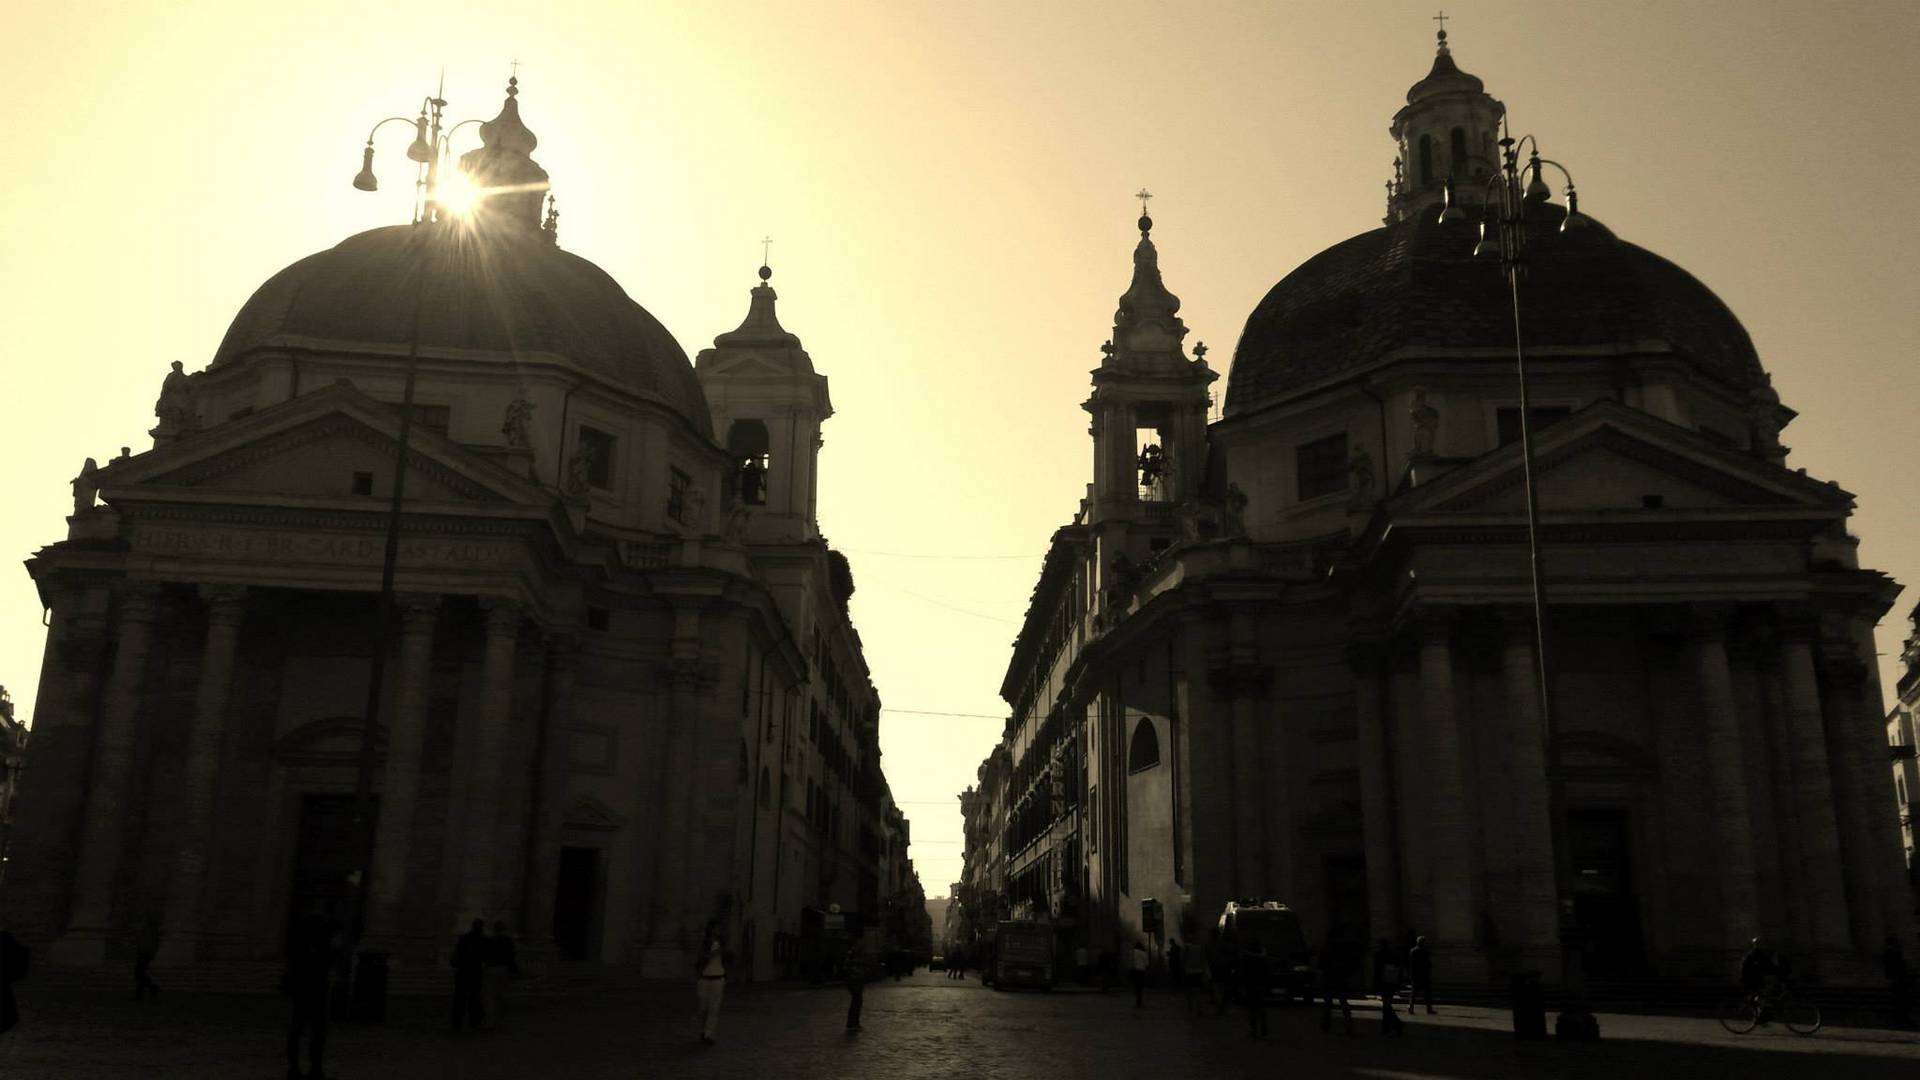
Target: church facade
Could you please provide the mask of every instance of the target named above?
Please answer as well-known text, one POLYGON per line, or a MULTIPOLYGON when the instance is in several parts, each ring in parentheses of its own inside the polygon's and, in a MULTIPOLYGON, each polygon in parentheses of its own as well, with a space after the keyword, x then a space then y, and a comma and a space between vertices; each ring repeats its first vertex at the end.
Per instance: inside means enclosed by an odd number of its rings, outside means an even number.
POLYGON ((28 560, 51 625, 36 709, 33 769, 21 796, 4 899, 10 922, 58 966, 101 966, 146 930, 158 937, 162 970, 279 959, 288 921, 317 904, 343 918, 361 874, 369 873, 365 945, 432 970, 469 919, 505 920, 536 957, 678 978, 705 924, 718 921, 750 978, 800 973, 835 920, 875 926, 922 903, 907 853, 908 828, 879 766, 880 703, 848 613, 852 570, 821 536, 815 514, 820 426, 831 414, 826 379, 779 321, 764 266, 744 324, 690 362, 670 334, 596 266, 560 248, 513 87, 461 168, 475 186, 506 190, 472 214, 362 232, 275 275, 244 306, 206 370, 167 377, 152 449, 83 472, 67 534, 28 560), (364 723, 408 365, 417 364, 379 723, 364 723), (354 825, 356 785, 371 740, 371 860, 354 825))
POLYGON ((1692 275, 1600 226, 1529 190, 1523 312, 1550 627, 1553 727, 1543 724, 1530 585, 1511 306, 1498 260, 1475 256, 1476 190, 1497 165, 1504 106, 1454 63, 1443 33, 1436 61, 1389 126, 1399 150, 1385 224, 1313 256, 1276 285, 1249 317, 1233 357, 1221 419, 1207 422, 1214 372, 1163 281, 1147 216, 1090 399, 1093 475, 1079 513, 1054 534, 1001 690, 1012 711, 999 747, 968 795, 968 886, 1005 913, 1051 919, 1064 949, 1206 944, 1228 901, 1280 901, 1299 911, 1311 945, 1429 939, 1442 981, 1476 982, 1523 970, 1560 978, 1563 933, 1595 977, 1728 979, 1751 938, 1762 937, 1826 980, 1875 982, 1880 942, 1913 926, 1874 662, 1874 630, 1899 586, 1857 563, 1847 491, 1790 467, 1778 434, 1790 420, 1738 319, 1692 275), (1448 187, 1469 212, 1464 221, 1439 220, 1448 187))

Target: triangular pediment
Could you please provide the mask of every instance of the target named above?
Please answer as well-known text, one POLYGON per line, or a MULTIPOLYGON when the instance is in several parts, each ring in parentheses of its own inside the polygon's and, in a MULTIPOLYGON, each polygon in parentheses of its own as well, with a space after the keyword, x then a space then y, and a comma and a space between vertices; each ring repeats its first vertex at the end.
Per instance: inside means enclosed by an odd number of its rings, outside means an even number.
POLYGON ((619 829, 624 823, 624 818, 600 800, 589 795, 580 795, 571 804, 563 816, 563 824, 575 828, 605 830, 619 829))
MULTIPOLYGON (((1703 512, 1794 508, 1844 511, 1852 502, 1846 492, 1612 401, 1597 403, 1535 434, 1535 480, 1541 508, 1552 514, 1656 509, 1703 512)), ((1525 509, 1524 469, 1519 446, 1511 443, 1432 481, 1403 492, 1393 500, 1393 513, 1519 513, 1525 509)))
MULTIPOLYGON (((366 493, 356 494, 356 475, 371 477, 373 499, 390 495, 399 443, 399 411, 366 397, 347 384, 337 384, 255 414, 181 438, 143 455, 110 465, 98 475, 102 493, 109 502, 165 492, 305 499, 367 499, 366 493)), ((553 497, 538 485, 417 423, 408 434, 406 494, 416 504, 473 503, 546 507, 553 497)))

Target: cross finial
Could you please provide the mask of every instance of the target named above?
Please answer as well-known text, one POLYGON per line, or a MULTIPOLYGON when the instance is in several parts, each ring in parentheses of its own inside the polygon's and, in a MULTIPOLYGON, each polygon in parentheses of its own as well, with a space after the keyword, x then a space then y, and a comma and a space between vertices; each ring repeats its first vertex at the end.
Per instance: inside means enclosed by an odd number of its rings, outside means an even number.
POLYGON ((1148 204, 1150 199, 1154 197, 1151 192, 1143 187, 1140 191, 1136 193, 1135 197, 1141 200, 1142 206, 1142 215, 1145 216, 1148 212, 1148 204))
POLYGON ((510 77, 517 79, 517 70, 519 62, 518 63, 517 59, 510 62, 510 77))
POLYGON ((765 236, 762 241, 763 249, 763 265, 767 265, 769 261, 770 247, 772 240, 770 236, 765 236))
POLYGON ((1447 35, 1445 28, 1445 23, 1449 17, 1442 9, 1436 16, 1431 18, 1439 24, 1438 37, 1439 41, 1444 45, 1447 35))

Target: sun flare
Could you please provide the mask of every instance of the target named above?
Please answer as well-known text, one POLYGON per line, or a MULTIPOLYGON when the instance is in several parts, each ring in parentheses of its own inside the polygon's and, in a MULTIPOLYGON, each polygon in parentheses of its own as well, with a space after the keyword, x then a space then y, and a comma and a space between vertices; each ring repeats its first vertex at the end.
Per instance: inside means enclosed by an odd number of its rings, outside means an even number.
POLYGON ((484 194, 464 171, 454 170, 439 184, 436 198, 441 208, 459 218, 470 219, 484 194))

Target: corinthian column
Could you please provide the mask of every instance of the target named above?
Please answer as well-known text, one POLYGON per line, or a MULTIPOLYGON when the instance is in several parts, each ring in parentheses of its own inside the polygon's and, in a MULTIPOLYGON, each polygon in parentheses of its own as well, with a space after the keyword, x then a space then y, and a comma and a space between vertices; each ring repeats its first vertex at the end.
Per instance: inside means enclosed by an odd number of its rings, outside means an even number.
POLYGON ((56 954, 67 965, 104 963, 106 938, 110 930, 115 884, 119 872, 131 792, 128 785, 137 733, 136 722, 143 697, 144 675, 156 605, 155 589, 149 585, 130 585, 120 597, 115 655, 95 740, 89 790, 82 819, 71 911, 65 937, 56 947, 56 954))
POLYGON ((239 627, 245 613, 245 588, 234 586, 201 587, 207 606, 207 626, 185 764, 178 798, 181 840, 168 883, 168 895, 159 960, 169 964, 191 961, 201 927, 200 910, 206 882, 214 806, 239 627))
POLYGON ((368 936, 375 942, 389 947, 402 928, 401 906, 405 897, 413 818, 416 811, 431 678, 431 659, 440 597, 432 594, 403 594, 394 598, 401 622, 398 671, 388 720, 389 728, 380 791, 380 803, 369 897, 368 936))
POLYGON ((488 598, 482 601, 487 616, 479 703, 474 732, 474 752, 465 782, 475 787, 468 792, 460 894, 460 925, 473 918, 491 918, 503 914, 495 909, 495 869, 498 815, 492 787, 502 774, 504 750, 511 721, 514 666, 522 610, 513 600, 488 598))
POLYGON ((1464 760, 1456 709, 1451 642, 1456 612, 1445 608, 1430 608, 1422 611, 1418 627, 1420 695, 1428 768, 1431 774, 1429 820, 1436 944, 1458 948, 1469 947, 1474 939, 1473 875, 1477 852, 1464 783, 1464 760))
POLYGON ((577 665, 577 638, 569 633, 554 633, 548 641, 546 691, 539 740, 531 817, 531 837, 527 873, 524 938, 534 952, 546 951, 552 948, 553 908, 556 889, 566 782, 568 721, 577 665))
POLYGON ((1726 624, 1732 613, 1726 605, 1696 605, 1689 608, 1712 795, 1711 819, 1721 856, 1721 889, 1719 918, 1725 932, 1723 947, 1739 950, 1758 930, 1753 829, 1745 758, 1726 647, 1726 624))
POLYGON ((1851 927, 1843 890, 1842 863, 1826 737, 1812 647, 1815 629, 1810 619, 1788 618, 1782 647, 1782 667, 1787 709, 1789 754, 1792 764, 1794 798, 1798 819, 1799 889, 1812 916, 1813 944, 1821 953, 1839 953, 1850 947, 1851 927))

